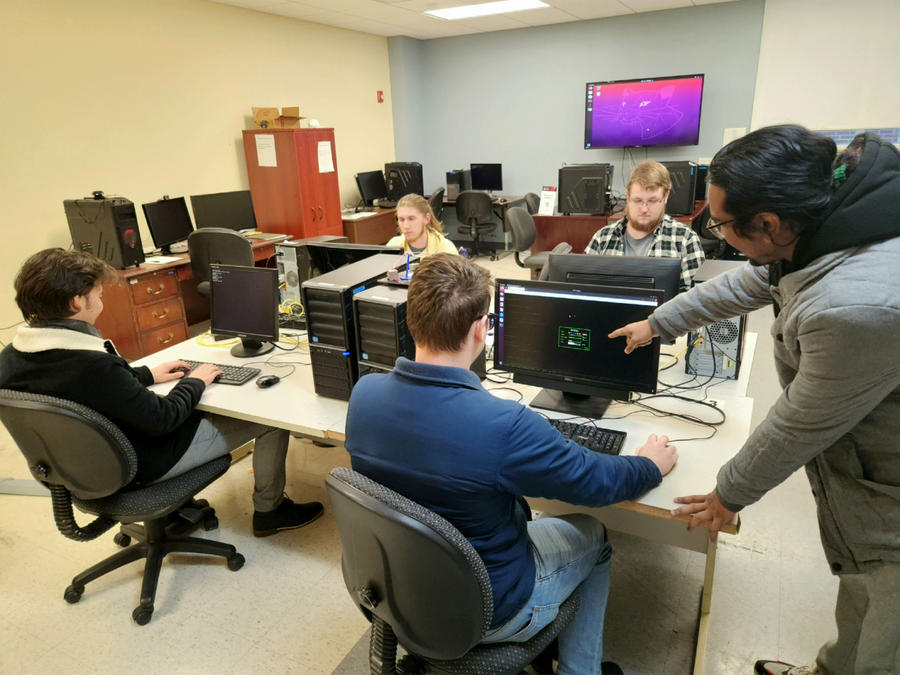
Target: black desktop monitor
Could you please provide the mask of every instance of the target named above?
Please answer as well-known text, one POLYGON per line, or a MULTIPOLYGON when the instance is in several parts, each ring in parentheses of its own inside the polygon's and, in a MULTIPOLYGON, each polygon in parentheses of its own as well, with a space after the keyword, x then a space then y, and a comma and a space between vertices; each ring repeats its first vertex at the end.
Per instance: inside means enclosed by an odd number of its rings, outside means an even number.
POLYGON ((279 294, 277 269, 216 264, 210 264, 210 289, 211 293, 210 316, 210 330, 213 334, 239 337, 242 343, 232 347, 231 354, 237 357, 253 357, 272 351, 279 336, 278 319, 279 294))
POLYGON ((171 252, 170 245, 186 240, 193 230, 193 227, 184 197, 176 198, 167 198, 154 202, 143 204, 142 206, 149 230, 155 246, 165 255, 171 252))
POLYGON ((502 165, 499 163, 481 163, 479 164, 470 164, 471 176, 471 187, 474 190, 489 191, 500 191, 503 189, 502 184, 502 165))
POLYGON ((313 277, 333 271, 345 265, 357 262, 376 254, 402 254, 404 251, 403 247, 392 247, 381 245, 358 244, 339 242, 310 242, 305 245, 309 255, 311 275, 313 277))
POLYGON ((207 227, 222 227, 235 230, 250 229, 254 231, 257 227, 250 190, 238 191, 197 195, 190 196, 195 223, 198 228, 207 227))
POLYGON ((372 206, 375 199, 385 199, 389 196, 383 172, 379 170, 358 173, 354 175, 363 203, 368 206, 372 206))
POLYGON ((673 298, 679 291, 681 275, 681 258, 671 258, 580 254, 550 254, 548 260, 548 274, 546 279, 550 281, 661 290, 665 292, 664 301, 673 298))
POLYGON ((494 352, 495 368, 514 373, 514 381, 546 388, 531 402, 532 406, 593 418, 600 418, 611 399, 627 400, 631 392, 656 393, 659 355, 659 339, 654 339, 651 345, 628 354, 624 354, 624 339, 608 339, 608 334, 621 326, 644 319, 662 303, 662 294, 659 290, 607 287, 539 281, 496 280, 495 312, 498 316, 494 352))

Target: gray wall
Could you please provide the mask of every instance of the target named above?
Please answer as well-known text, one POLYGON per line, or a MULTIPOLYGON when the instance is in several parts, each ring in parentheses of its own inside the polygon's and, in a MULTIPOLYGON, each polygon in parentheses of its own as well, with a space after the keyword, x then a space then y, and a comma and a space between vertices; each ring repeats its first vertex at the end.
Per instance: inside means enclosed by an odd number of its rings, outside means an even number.
POLYGON ((699 145, 631 150, 634 161, 710 158, 722 146, 723 128, 750 126, 765 0, 743 0, 735 2, 451 38, 422 41, 402 37, 389 39, 396 159, 423 163, 426 194, 444 183, 447 169, 466 168, 470 162, 503 162, 504 193, 519 194, 557 183, 557 171, 563 163, 608 162, 615 165, 614 190, 624 191, 622 173, 630 172, 630 160, 622 150, 584 150, 584 88, 585 82, 700 73, 706 73, 699 145))

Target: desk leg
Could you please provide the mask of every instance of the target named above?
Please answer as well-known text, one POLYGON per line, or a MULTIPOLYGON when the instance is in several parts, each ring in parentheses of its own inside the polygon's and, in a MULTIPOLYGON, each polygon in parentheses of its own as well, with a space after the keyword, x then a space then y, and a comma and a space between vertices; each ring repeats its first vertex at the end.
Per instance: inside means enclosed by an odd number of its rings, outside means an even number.
POLYGON ((708 540, 707 548, 704 581, 701 597, 700 615, 698 629, 697 643, 694 662, 694 675, 703 675, 704 671, 706 651, 708 639, 712 594, 717 551, 717 543, 708 540))

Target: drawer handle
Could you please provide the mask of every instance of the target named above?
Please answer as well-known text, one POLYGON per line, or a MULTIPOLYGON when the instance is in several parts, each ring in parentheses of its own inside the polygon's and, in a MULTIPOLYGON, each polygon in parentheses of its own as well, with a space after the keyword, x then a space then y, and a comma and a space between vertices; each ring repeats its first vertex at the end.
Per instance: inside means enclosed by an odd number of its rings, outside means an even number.
POLYGON ((157 340, 159 344, 167 344, 172 341, 174 337, 174 333, 170 332, 168 338, 164 339, 157 337, 157 340))
POLYGON ((312 219, 314 223, 316 219, 316 211, 315 207, 312 207, 311 209, 312 215, 312 219))
POLYGON ((322 219, 324 216, 323 210, 321 206, 318 207, 319 214, 319 218, 322 219))
POLYGON ((165 319, 169 314, 169 308, 167 308, 160 314, 156 314, 158 313, 154 310, 152 313, 153 318, 158 319, 165 319))
POLYGON ((161 293, 165 290, 165 285, 161 282, 157 290, 154 290, 150 288, 147 288, 147 293, 153 295, 157 295, 161 293))

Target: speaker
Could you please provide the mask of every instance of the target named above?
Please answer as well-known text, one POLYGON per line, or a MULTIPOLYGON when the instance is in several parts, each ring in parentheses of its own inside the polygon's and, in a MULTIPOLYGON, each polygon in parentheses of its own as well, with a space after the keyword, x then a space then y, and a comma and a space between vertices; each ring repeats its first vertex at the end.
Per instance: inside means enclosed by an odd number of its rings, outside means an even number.
POLYGON ((446 172, 446 195, 448 200, 456 200, 461 192, 471 189, 471 171, 468 169, 459 169, 446 172))
POLYGON ((672 188, 666 206, 666 213, 670 215, 687 215, 692 213, 694 209, 697 173, 697 165, 690 161, 671 161, 662 163, 668 170, 672 184, 672 188))
POLYGON ((705 328, 688 333, 688 345, 685 370, 688 375, 721 377, 728 379, 737 379, 739 375, 745 331, 746 317, 742 315, 711 324, 705 328))
POLYGON ((604 214, 609 211, 609 191, 612 183, 613 171, 612 164, 582 164, 564 165, 559 169, 558 178, 558 210, 565 215, 578 213, 595 215, 604 214))
POLYGON ((424 196, 423 177, 422 165, 417 162, 394 162, 385 164, 384 169, 385 180, 388 193, 388 200, 397 201, 407 194, 418 194, 424 196))
POLYGON ((101 191, 96 191, 93 198, 63 200, 64 207, 74 248, 94 255, 117 269, 123 269, 143 263, 145 259, 142 246, 134 204, 129 200, 122 198, 106 198, 101 191))

